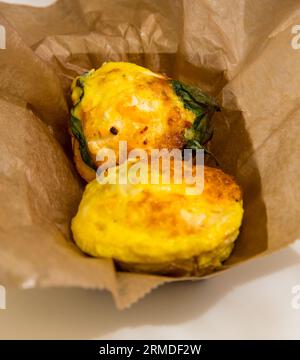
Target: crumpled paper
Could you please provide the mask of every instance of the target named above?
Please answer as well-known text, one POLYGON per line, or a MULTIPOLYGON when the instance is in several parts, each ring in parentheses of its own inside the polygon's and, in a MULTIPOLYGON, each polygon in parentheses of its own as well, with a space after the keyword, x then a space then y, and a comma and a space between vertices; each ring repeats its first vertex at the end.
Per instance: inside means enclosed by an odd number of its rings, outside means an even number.
POLYGON ((245 213, 242 229, 234 251, 223 270, 254 257, 267 254, 287 245, 300 236, 300 130, 300 50, 292 46, 293 27, 300 23, 300 4, 298 0, 264 0, 260 1, 244 0, 101 0, 60 0, 48 8, 38 8, 0 3, 0 25, 6 29, 6 49, 0 50, 0 267, 0 284, 23 287, 76 286, 86 288, 106 289, 111 292, 118 307, 125 308, 159 285, 167 282, 185 280, 168 277, 117 272, 112 261, 85 256, 73 243, 70 231, 70 221, 76 212, 84 186, 73 166, 68 129, 70 97, 70 83, 75 76, 89 69, 100 67, 103 61, 130 61, 201 87, 219 98, 223 109, 214 119, 215 134, 210 147, 225 171, 235 176, 243 189, 245 213))

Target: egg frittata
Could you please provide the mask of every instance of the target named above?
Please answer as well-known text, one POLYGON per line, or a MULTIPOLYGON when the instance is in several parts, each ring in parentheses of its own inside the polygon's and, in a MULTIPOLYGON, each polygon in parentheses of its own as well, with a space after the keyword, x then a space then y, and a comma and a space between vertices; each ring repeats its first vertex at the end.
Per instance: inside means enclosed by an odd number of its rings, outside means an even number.
POLYGON ((204 189, 202 193, 195 195, 187 194, 186 189, 186 184, 151 184, 101 184, 95 179, 87 185, 77 213, 72 222, 72 229, 75 242, 82 251, 95 257, 111 258, 115 260, 119 267, 124 270, 176 276, 191 275, 204 275, 220 267, 225 259, 230 255, 239 232, 243 214, 241 190, 232 177, 217 169, 204 166, 204 189))
POLYGON ((214 112, 220 110, 214 99, 197 88, 169 78, 132 63, 120 62, 106 62, 97 70, 92 70, 74 79, 72 86, 72 99, 71 124, 72 142, 76 166, 80 174, 87 182, 95 179, 95 170, 101 163, 96 158, 99 150, 106 148, 114 150, 119 162, 119 141, 126 141, 128 151, 137 148, 143 149, 150 153, 150 149, 201 148, 211 137, 210 119, 214 112))

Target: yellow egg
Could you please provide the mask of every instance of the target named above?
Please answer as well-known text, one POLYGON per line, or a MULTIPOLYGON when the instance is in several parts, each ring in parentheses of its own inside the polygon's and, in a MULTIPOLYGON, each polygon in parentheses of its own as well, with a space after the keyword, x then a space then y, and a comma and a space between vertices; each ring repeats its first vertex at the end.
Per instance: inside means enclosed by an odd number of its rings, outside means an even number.
POLYGON ((206 273, 220 267, 222 263, 231 253, 234 242, 238 235, 243 215, 242 199, 240 188, 230 176, 215 168, 204 167, 204 191, 200 194, 192 195, 186 192, 187 184, 172 184, 168 185, 160 184, 101 184, 96 180, 88 183, 77 213, 72 222, 72 229, 75 242, 82 251, 95 257, 112 258, 123 270, 172 275, 198 275, 206 273))

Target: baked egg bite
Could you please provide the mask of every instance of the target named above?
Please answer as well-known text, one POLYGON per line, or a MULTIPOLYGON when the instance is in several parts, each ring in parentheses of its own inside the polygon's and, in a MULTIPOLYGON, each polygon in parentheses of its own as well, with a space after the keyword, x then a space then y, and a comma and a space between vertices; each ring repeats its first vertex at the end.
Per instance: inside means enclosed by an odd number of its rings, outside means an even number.
MULTIPOLYGON (((198 194, 192 194, 186 191, 186 184, 124 184, 101 184, 95 179, 86 186, 77 214, 73 219, 71 225, 74 239, 77 245, 83 252, 95 257, 108 258, 114 259, 118 267, 123 270, 128 271, 175 276, 198 276, 207 274, 221 267, 223 262, 228 258, 231 253, 241 225, 243 213, 241 190, 232 177, 217 169, 204 166, 204 190, 198 194)), ((121 165, 116 168, 116 172, 120 172, 121 165)))
POLYGON ((133 149, 140 148, 148 152, 152 149, 195 148, 202 148, 212 135, 210 124, 210 119, 213 113, 219 109, 215 100, 197 88, 169 78, 132 63, 120 62, 106 62, 97 70, 92 70, 74 79, 71 87, 73 108, 72 107, 70 126, 75 163, 79 173, 87 182, 95 179, 95 169, 101 165, 101 161, 97 161, 97 153, 104 148, 112 149, 115 153, 119 164, 119 141, 126 141, 128 152, 133 149))

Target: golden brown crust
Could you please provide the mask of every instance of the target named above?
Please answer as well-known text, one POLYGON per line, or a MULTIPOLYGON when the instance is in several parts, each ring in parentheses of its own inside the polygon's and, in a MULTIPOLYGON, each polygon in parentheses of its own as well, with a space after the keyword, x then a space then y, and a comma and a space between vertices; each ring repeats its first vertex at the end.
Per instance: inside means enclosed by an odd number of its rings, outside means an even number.
POLYGON ((240 188, 233 178, 233 177, 225 173, 221 170, 216 168, 205 166, 204 177, 204 194, 212 201, 216 201, 216 202, 224 200, 235 201, 242 201, 242 193, 240 188))
POLYGON ((80 175, 85 181, 89 182, 95 179, 96 175, 96 172, 83 161, 81 156, 79 143, 77 139, 73 136, 72 135, 71 142, 72 140, 72 145, 74 157, 73 157, 76 167, 77 170, 80 175))
POLYGON ((189 259, 180 259, 170 262, 152 264, 132 263, 128 263, 116 261, 116 265, 120 270, 130 272, 145 273, 157 275, 172 276, 176 277, 191 276, 204 276, 222 268, 224 262, 228 257, 232 251, 234 244, 233 239, 234 241, 235 235, 230 243, 226 246, 221 247, 221 252, 218 252, 218 249, 215 249, 210 261, 205 267, 200 265, 203 255, 210 255, 209 253, 205 254, 201 254, 200 256, 195 256, 189 259))

